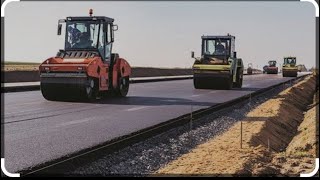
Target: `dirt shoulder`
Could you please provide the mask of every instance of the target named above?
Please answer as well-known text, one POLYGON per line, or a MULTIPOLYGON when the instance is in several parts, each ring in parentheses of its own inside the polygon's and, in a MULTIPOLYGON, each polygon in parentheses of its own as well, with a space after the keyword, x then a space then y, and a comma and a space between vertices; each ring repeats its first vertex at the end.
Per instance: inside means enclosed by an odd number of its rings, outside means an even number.
POLYGON ((308 172, 313 170, 315 151, 315 127, 315 113, 314 107, 308 111, 309 104, 312 104, 315 88, 316 81, 314 77, 309 76, 304 80, 285 90, 275 97, 263 103, 248 113, 246 117, 240 122, 235 123, 228 131, 198 146, 188 153, 171 162, 157 171, 156 174, 183 174, 222 175, 231 175, 235 176, 248 175, 258 176, 263 175, 297 175, 304 171, 308 172), (289 160, 295 154, 300 154, 305 159, 302 163, 289 160), (303 149, 307 152, 301 153, 303 149), (242 138, 242 149, 241 146, 241 136, 242 138), (305 110, 309 112, 304 114, 305 110), (241 126, 242 128, 242 137, 241 134, 241 126), (278 158, 281 153, 281 158, 278 158))
POLYGON ((315 138, 316 136, 316 108, 320 108, 318 106, 310 109, 306 113, 303 121, 298 128, 297 134, 290 143, 284 152, 277 153, 269 164, 277 166, 278 169, 280 169, 281 174, 292 174, 309 173, 314 169, 315 160, 316 156, 316 149, 317 143, 315 138))

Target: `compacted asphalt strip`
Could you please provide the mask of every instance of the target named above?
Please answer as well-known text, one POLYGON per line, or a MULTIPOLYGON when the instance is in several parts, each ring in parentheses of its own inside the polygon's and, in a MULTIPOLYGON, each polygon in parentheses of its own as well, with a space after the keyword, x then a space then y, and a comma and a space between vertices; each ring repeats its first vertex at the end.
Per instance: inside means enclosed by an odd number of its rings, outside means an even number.
POLYGON ((98 100, 94 102, 60 102, 48 101, 43 98, 40 91, 32 91, 4 93, 4 125, 4 153, 6 161, 5 167, 10 172, 15 172, 35 166, 42 163, 50 161, 111 140, 155 125, 169 120, 194 111, 206 108, 238 98, 258 90, 269 87, 295 78, 285 78, 280 75, 271 75, 262 74, 251 76, 244 76, 244 83, 242 89, 223 90, 214 90, 194 89, 192 79, 184 80, 154 82, 131 84, 127 98, 118 99, 114 98, 107 98, 98 100))

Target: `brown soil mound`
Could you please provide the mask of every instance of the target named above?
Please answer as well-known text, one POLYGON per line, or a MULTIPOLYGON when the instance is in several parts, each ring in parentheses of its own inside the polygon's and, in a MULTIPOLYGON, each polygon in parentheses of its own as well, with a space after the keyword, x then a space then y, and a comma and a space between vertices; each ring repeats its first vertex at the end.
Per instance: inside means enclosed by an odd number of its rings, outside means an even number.
POLYGON ((319 143, 316 138, 316 134, 320 134, 316 130, 316 123, 319 119, 316 112, 319 107, 318 103, 319 101, 319 90, 314 97, 313 104, 310 105, 310 110, 307 111, 304 116, 304 119, 300 125, 299 125, 297 134, 292 140, 289 144, 284 152, 276 154, 271 163, 277 165, 281 169, 281 173, 286 175, 291 174, 309 173, 314 169, 316 154, 317 153, 316 148, 319 143))
POLYGON ((286 155, 290 157, 295 157, 299 156, 300 157, 302 156, 315 157, 315 153, 316 149, 315 150, 316 144, 316 139, 314 138, 308 138, 311 137, 316 137, 316 128, 315 124, 316 120, 316 107, 314 107, 308 111, 305 115, 304 120, 300 125, 298 129, 298 133, 297 136, 295 136, 286 149, 286 155))
MULTIPOLYGON (((234 175, 238 176, 247 175, 258 175, 256 176, 287 174, 292 172, 283 171, 281 164, 287 161, 286 157, 277 156, 281 150, 285 150, 288 145, 296 134, 298 132, 306 126, 312 126, 307 123, 298 128, 304 117, 303 113, 312 101, 315 90, 315 77, 309 77, 284 91, 274 98, 267 101, 248 113, 246 118, 241 122, 234 124, 229 130, 205 143, 198 146, 190 152, 171 162, 166 166, 158 170, 155 174, 184 174, 221 175, 234 175), (240 128, 242 125, 242 150, 240 147, 240 128)), ((287 151, 290 152, 291 146, 290 144, 287 151)), ((316 137, 307 137, 312 140, 316 137)), ((293 163, 289 166, 297 165, 293 163)), ((303 167, 307 167, 305 164, 303 167)))
MULTIPOLYGON (((289 159, 290 153, 299 153, 299 148, 308 149, 312 149, 308 143, 304 144, 300 144, 297 140, 301 138, 297 137, 293 139, 301 131, 301 128, 305 128, 306 124, 314 123, 312 124, 315 129, 315 114, 310 114, 306 117, 304 117, 304 113, 312 102, 316 87, 315 77, 310 77, 305 80, 286 90, 281 93, 274 99, 268 101, 252 112, 252 115, 259 115, 254 119, 266 118, 262 127, 257 134, 253 135, 250 141, 250 146, 257 147, 261 150, 257 155, 254 151, 250 159, 244 166, 247 170, 250 169, 247 174, 262 176, 269 175, 267 176, 273 175, 277 176, 281 175, 297 175, 307 169, 312 170, 312 164, 311 166, 293 159, 289 159), (268 155, 271 159, 261 161, 258 157, 262 154, 264 156, 268 155), (291 145, 289 144, 299 144, 298 149, 291 145), (304 121, 304 118, 309 118, 309 121, 304 121), (301 123, 303 120, 305 123, 301 123)), ((315 135, 313 136, 308 136, 308 141, 312 141, 314 143, 310 143, 315 147, 315 135)), ((306 152, 304 154, 311 153, 311 157, 315 155, 315 151, 311 152, 306 152)), ((304 159, 306 161, 314 164, 314 161, 309 161, 312 159, 304 159)), ((237 173, 242 173, 244 169, 240 169, 237 173)))
POLYGON ((304 114, 303 113, 306 109, 312 102, 315 89, 315 78, 309 78, 307 81, 303 81, 288 89, 279 94, 276 98, 266 102, 257 114, 261 117, 253 117, 256 119, 263 119, 267 117, 265 124, 261 132, 257 135, 252 138, 251 142, 253 146, 257 146, 261 144, 272 149, 273 150, 278 152, 284 150, 290 142, 297 132, 297 128, 303 119, 304 114), (274 116, 270 116, 270 112, 274 116))

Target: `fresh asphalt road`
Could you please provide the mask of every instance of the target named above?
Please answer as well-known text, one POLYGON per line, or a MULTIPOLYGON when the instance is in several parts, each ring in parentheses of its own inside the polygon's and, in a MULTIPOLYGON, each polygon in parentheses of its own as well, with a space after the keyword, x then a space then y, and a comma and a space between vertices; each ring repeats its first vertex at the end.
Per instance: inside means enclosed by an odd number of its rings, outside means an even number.
POLYGON ((202 109, 240 97, 258 90, 264 88, 280 83, 293 78, 284 78, 280 75, 273 75, 259 74, 261 75, 244 76, 244 84, 242 89, 222 90, 198 90, 194 89, 192 80, 182 80, 131 84, 127 98, 118 99, 112 98, 108 98, 91 103, 73 102, 54 102, 45 100, 42 96, 40 91, 34 91, 11 93, 4 93, 4 124, 0 124, 4 127, 4 147, 5 167, 10 172, 16 172, 78 151, 87 148, 100 144, 117 137, 129 134, 136 131, 158 124, 185 114, 190 113, 191 109, 196 110, 202 109))

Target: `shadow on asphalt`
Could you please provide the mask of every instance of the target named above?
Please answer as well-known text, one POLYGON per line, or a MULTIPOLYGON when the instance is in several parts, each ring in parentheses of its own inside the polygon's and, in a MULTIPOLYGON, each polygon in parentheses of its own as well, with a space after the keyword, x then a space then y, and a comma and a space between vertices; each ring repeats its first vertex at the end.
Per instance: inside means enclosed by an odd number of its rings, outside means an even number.
POLYGON ((185 105, 204 106, 212 106, 218 103, 207 102, 203 102, 195 101, 189 99, 179 98, 174 98, 156 97, 136 96, 130 96, 123 98, 119 98, 109 97, 99 100, 90 103, 103 104, 108 104, 127 105, 146 105, 150 106, 175 105, 185 105))

